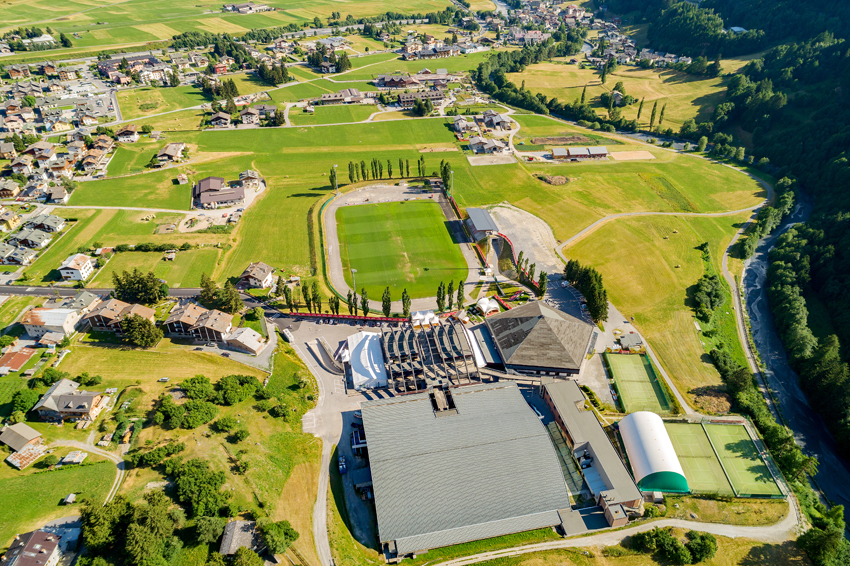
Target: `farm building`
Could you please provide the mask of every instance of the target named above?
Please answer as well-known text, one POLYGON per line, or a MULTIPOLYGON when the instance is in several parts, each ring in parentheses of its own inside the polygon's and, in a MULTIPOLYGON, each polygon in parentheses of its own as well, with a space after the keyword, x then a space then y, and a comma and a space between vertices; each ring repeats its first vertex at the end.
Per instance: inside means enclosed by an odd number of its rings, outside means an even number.
POLYGON ((402 557, 436 548, 557 525, 570 535, 587 530, 578 513, 571 510, 569 495, 556 452, 546 429, 529 407, 515 383, 495 383, 449 388, 436 387, 402 396, 364 402, 361 407, 365 435, 367 440, 380 544, 389 557, 402 557), (461 481, 441 481, 440 478, 466 478, 461 481), (436 491, 423 486, 435 486, 435 480, 440 487, 436 491))
POLYGON ((627 415, 618 425, 628 457, 638 485, 644 491, 656 491, 678 493, 690 492, 687 480, 661 417, 649 411, 640 411, 627 415))

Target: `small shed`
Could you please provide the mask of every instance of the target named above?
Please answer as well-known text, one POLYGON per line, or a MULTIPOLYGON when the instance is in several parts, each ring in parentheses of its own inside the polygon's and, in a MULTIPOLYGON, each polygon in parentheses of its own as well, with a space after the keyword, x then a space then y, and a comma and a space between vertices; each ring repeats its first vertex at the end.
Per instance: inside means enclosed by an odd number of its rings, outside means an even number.
POLYGON ((64 505, 69 505, 74 503, 76 499, 76 494, 74 493, 69 493, 71 494, 67 495, 63 502, 64 505))

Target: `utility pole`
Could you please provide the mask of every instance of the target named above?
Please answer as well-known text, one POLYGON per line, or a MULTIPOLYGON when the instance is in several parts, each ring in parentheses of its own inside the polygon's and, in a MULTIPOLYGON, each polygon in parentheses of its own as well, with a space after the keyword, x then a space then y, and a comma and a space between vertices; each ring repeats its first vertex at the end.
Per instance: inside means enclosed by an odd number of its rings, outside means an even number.
POLYGON ((338 197, 339 193, 338 184, 337 173, 337 169, 338 165, 334 163, 334 179, 335 191, 338 197))
POLYGON ((450 197, 454 198, 453 197, 453 170, 451 170, 450 173, 450 197))
POLYGON ((350 270, 352 274, 353 280, 354 290, 355 294, 357 292, 356 287, 356 277, 357 269, 352 268, 350 270))

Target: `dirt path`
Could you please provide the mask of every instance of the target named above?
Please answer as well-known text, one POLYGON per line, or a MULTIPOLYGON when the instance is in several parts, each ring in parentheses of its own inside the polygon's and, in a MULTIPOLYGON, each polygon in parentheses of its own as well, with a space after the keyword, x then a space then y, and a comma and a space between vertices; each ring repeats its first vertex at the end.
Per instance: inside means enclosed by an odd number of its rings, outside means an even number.
MULTIPOLYGON (((71 440, 55 440, 50 446, 66 446, 94 453, 114 462, 117 469, 116 477, 111 488, 106 497, 104 504, 109 503, 116 495, 125 476, 125 463, 121 457, 111 452, 105 451, 93 445, 71 440)), ((120 449, 122 454, 126 452, 126 449, 120 449)))

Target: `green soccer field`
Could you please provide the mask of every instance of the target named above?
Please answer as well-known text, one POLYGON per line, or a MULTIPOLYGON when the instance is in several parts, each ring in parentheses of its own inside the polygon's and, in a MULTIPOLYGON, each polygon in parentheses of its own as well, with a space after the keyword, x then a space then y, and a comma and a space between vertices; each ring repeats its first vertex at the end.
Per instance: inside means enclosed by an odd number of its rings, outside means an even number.
POLYGON ((400 300, 402 291, 405 287, 412 298, 435 296, 439 282, 466 280, 468 268, 458 245, 454 243, 445 224, 446 220, 438 203, 417 201, 360 205, 341 207, 336 213, 341 256, 347 285, 353 286, 351 268, 356 269, 357 290, 366 288, 369 298, 380 300, 384 289, 389 285, 393 300, 400 300))
POLYGON ((743 425, 708 424, 704 427, 738 495, 780 496, 781 492, 757 450, 752 440, 743 425))
POLYGON ((670 410, 670 404, 649 362, 644 355, 622 354, 613 354, 605 353, 604 357, 613 377, 622 403, 626 412, 649 411, 659 414, 668 414, 670 410))
POLYGON ((703 429, 700 424, 680 423, 664 423, 690 488, 693 493, 715 493, 732 497, 734 493, 703 429))

